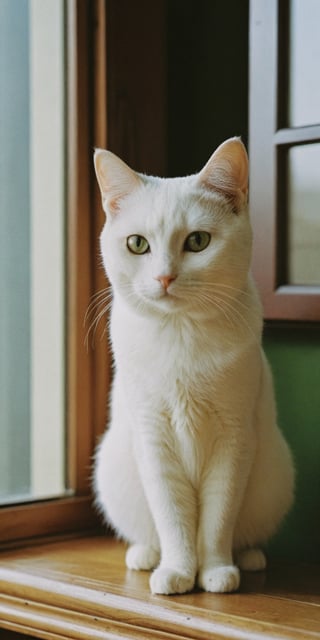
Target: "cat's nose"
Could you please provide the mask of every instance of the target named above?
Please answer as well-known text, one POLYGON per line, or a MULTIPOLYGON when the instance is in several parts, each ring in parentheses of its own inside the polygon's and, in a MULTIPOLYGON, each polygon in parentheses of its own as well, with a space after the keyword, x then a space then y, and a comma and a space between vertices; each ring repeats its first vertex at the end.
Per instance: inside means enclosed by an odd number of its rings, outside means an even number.
POLYGON ((176 276, 172 275, 159 275, 161 276, 156 276, 155 279, 159 281, 165 290, 167 290, 169 286, 176 278, 176 276))

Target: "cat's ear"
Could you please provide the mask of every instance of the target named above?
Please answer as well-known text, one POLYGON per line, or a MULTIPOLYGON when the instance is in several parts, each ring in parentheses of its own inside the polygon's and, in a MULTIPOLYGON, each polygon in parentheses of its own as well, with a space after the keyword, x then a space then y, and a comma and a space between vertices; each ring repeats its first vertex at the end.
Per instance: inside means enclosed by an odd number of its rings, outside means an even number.
POLYGON ((248 187, 248 157, 245 147, 239 138, 235 137, 227 140, 218 147, 200 173, 199 178, 201 186, 208 190, 220 193, 226 197, 232 204, 235 211, 238 212, 247 201, 248 187))
POLYGON ((125 163, 114 154, 112 152, 100 149, 96 149, 94 155, 94 163, 97 180, 100 188, 103 206, 106 212, 112 214, 117 212, 121 199, 128 195, 139 186, 142 182, 139 176, 125 163))

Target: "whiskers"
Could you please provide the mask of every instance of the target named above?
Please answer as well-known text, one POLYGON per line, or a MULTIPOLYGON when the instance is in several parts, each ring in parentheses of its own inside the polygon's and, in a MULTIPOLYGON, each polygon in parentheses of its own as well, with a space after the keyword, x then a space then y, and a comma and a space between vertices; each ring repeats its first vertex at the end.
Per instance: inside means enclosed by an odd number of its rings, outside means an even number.
MULTIPOLYGON (((142 316, 150 313, 159 314, 168 318, 192 315, 199 318, 203 317, 207 318, 220 316, 220 321, 224 322, 226 327, 241 336, 244 332, 250 335, 256 341, 260 341, 259 330, 260 317, 258 309, 255 313, 255 305, 251 291, 224 283, 195 280, 186 280, 172 297, 156 298, 151 298, 149 287, 141 285, 138 293, 129 283, 121 285, 121 296, 132 309, 142 316)), ((87 349, 94 346, 97 330, 100 322, 108 313, 112 304, 113 296, 111 287, 106 287, 93 296, 86 313, 83 325, 88 326, 85 343, 87 349)), ((101 335, 101 341, 107 332, 107 320, 101 335)))
MULTIPOLYGON (((88 328, 85 339, 85 345, 88 351, 89 347, 89 338, 91 334, 91 347, 93 348, 98 326, 103 317, 106 316, 110 309, 112 304, 112 288, 109 286, 94 294, 86 312, 84 320, 84 326, 89 325, 88 328)), ((107 323, 105 326, 101 336, 102 341, 107 329, 107 323)))
POLYGON ((195 304, 209 315, 210 309, 215 308, 215 310, 223 316, 228 326, 233 330, 245 329, 256 341, 258 338, 251 323, 253 307, 252 295, 247 291, 241 289, 227 284, 215 282, 192 282, 194 291, 195 304))

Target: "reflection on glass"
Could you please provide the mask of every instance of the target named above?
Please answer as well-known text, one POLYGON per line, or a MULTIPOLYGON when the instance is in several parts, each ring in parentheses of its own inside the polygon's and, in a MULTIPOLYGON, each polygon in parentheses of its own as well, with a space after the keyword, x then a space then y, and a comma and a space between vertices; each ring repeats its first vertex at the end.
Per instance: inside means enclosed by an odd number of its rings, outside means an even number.
POLYGON ((290 36, 289 47, 289 127, 320 124, 320 84, 318 80, 320 65, 320 39, 319 35, 320 15, 320 0, 290 0, 290 15, 289 32, 290 36))
POLYGON ((63 45, 64 35, 63 0, 0 0, 0 135, 1 143, 0 166, 0 438, 0 502, 58 495, 64 491, 64 220, 64 108, 63 45))
POLYGON ((288 252, 289 284, 302 285, 320 285, 320 143, 293 147, 289 150, 288 161, 288 208, 289 212, 288 233, 288 252))

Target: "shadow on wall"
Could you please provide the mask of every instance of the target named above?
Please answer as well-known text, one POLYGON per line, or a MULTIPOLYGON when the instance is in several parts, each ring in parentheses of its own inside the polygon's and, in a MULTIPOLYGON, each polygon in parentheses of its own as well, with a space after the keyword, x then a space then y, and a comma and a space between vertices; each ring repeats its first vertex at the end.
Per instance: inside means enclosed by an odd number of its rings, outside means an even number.
POLYGON ((167 5, 168 35, 167 49, 168 61, 168 176, 186 175, 200 170, 217 146, 224 140, 235 135, 240 135, 247 145, 248 115, 248 36, 249 4, 248 0, 224 0, 169 0, 167 5))

